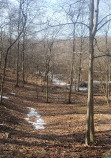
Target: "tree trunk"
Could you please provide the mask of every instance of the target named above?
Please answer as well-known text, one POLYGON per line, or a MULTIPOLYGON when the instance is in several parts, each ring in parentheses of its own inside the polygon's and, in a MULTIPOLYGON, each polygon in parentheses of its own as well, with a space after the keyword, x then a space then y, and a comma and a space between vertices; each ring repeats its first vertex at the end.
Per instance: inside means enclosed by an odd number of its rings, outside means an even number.
POLYGON ((89 33, 90 31, 89 36, 89 62, 88 79, 88 93, 87 110, 87 115, 86 132, 86 140, 85 138, 86 144, 90 144, 91 142, 93 143, 95 138, 94 127, 94 111, 93 94, 93 66, 94 52, 94 48, 93 44, 95 35, 97 30, 98 16, 98 12, 99 12, 98 8, 99 4, 99 0, 95 0, 95 3, 94 0, 90 0, 90 26, 89 33))
POLYGON ((81 41, 80 50, 79 63, 78 78, 77 85, 77 90, 79 93, 80 84, 81 72, 81 62, 82 58, 81 60, 82 56, 82 49, 83 39, 81 35, 81 41))
POLYGON ((68 102, 70 105, 71 101, 71 96, 72 92, 73 80, 73 60, 72 62, 71 75, 70 82, 69 93, 69 97, 68 102))
POLYGON ((106 77, 106 96, 108 107, 109 105, 109 69, 108 71, 109 65, 107 65, 107 70, 106 74, 107 72, 106 77))
POLYGON ((38 79, 38 73, 36 76, 36 96, 38 100, 38 94, 39 94, 37 81, 38 79))
POLYGON ((7 50, 4 63, 3 73, 2 77, 1 86, 1 98, 0 101, 2 105, 3 102, 3 94, 4 84, 6 71, 7 60, 9 49, 10 51, 10 46, 7 50))
MULTIPOLYGON (((19 60, 20 46, 20 41, 18 38, 18 46, 17 55, 16 68, 16 82, 15 86, 18 87, 19 85, 19 60)), ((18 37, 20 33, 20 27, 21 17, 22 9, 21 11, 22 7, 22 0, 20 0, 19 5, 19 13, 18 17, 19 15, 18 20, 18 37)), ((25 22, 26 22, 26 21, 25 20, 25 22)), ((24 29, 23 30, 24 32, 24 29)))
POLYGON ((48 98, 48 75, 47 73, 46 80, 46 101, 48 104, 49 99, 48 98))
POLYGON ((25 57, 24 59, 25 55, 25 32, 23 35, 23 45, 22 58, 22 78, 23 88, 25 83, 25 78, 24 65, 25 59, 24 61, 25 57))
POLYGON ((0 61, 0 67, 2 70, 3 58, 3 36, 2 38, 3 34, 2 29, 1 27, 1 48, 0 61))
POLYGON ((19 39, 18 42, 18 48, 17 52, 16 65, 16 82, 15 87, 19 87, 19 48, 20 50, 19 46, 20 48, 19 43, 19 39))
POLYGON ((2 105, 3 100, 2 102, 3 98, 3 89, 4 81, 4 77, 2 75, 1 86, 1 95, 0 102, 2 105))
POLYGON ((49 82, 48 84, 49 80, 49 75, 48 77, 49 73, 49 69, 50 61, 50 57, 47 56, 48 60, 47 58, 46 65, 46 76, 45 74, 46 80, 46 100, 47 104, 49 99, 48 98, 49 90, 49 86, 48 88, 49 82))
POLYGON ((93 110, 94 112, 93 108, 94 110, 93 99, 93 56, 94 52, 93 45, 93 40, 94 40, 93 36, 90 35, 89 42, 89 64, 88 79, 88 94, 87 109, 87 117, 86 132, 86 144, 90 144, 90 142, 94 142, 94 115, 93 110))
POLYGON ((75 24, 74 24, 73 37, 73 47, 72 58, 71 71, 70 81, 69 94, 68 102, 70 105, 71 101, 71 98, 73 85, 74 73, 74 60, 75 54, 74 56, 75 50, 75 24))
MULTIPOLYGON (((106 59, 107 63, 106 64, 106 96, 108 107, 109 105, 109 83, 110 79, 109 81, 110 77, 110 64, 108 56, 106 59)), ((106 31, 106 53, 108 50, 108 46, 107 48, 108 42, 108 38, 107 37, 108 31, 106 31)), ((109 55, 109 52, 108 53, 109 55)))
POLYGON ((80 53, 79 66, 78 76, 77 87, 77 91, 79 92, 80 85, 81 73, 81 55, 80 53))

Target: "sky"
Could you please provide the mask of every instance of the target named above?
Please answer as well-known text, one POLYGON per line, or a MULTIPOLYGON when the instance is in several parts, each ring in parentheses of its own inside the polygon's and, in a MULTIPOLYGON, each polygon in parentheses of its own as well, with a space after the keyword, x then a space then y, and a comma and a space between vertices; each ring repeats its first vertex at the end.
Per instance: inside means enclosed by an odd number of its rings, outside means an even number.
MULTIPOLYGON (((52 25, 60 23, 66 23, 67 21, 66 16, 65 18, 65 13, 59 12, 59 9, 61 9, 56 6, 58 6, 58 2, 62 2, 64 0, 58 1, 60 0, 43 0, 46 1, 46 4, 43 4, 47 6, 46 8, 47 12, 43 13, 45 15, 43 15, 45 20, 52 21, 51 25, 52 23, 52 25)), ((109 3, 111 4, 111 0, 100 0, 100 19, 104 17, 106 15, 107 15, 110 10, 109 7, 110 6, 109 3)), ((67 25, 63 27, 62 26, 62 31, 58 32, 62 35, 60 35, 62 39, 63 36, 63 38, 71 35, 72 36, 71 34, 72 30, 72 25, 67 26, 67 25)), ((105 31, 104 27, 102 30, 98 32, 98 35, 101 35, 103 32, 103 35, 105 31)), ((38 23, 37 19, 36 17, 33 21, 35 24, 38 23)), ((17 3, 17 0, 9 0, 12 2, 17 3)), ((41 29, 35 25, 35 29, 34 27, 33 30, 38 29, 36 28, 41 29)), ((37 37, 41 35, 43 33, 39 32, 41 33, 37 34, 37 37)), ((87 30, 86 36, 88 36, 88 32, 87 30)), ((67 0, 66 2, 69 2, 70 0, 69 1, 67 0)), ((39 19, 38 17, 39 21, 41 17, 42 20, 41 16, 39 19)), ((33 7, 32 10, 33 11, 34 11, 33 7)), ((88 23, 88 21, 85 22, 88 23)), ((69 19, 68 21, 70 22, 69 19)), ((109 32, 111 32, 110 30, 109 32)))

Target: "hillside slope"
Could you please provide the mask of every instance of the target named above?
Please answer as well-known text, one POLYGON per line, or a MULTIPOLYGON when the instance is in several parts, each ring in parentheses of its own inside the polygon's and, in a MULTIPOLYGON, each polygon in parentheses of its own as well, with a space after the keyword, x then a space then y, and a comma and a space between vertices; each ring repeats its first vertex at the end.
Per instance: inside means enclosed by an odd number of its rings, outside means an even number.
MULTIPOLYGON (((4 104, 0 106, 0 158, 75 158, 90 158, 88 157, 99 158, 104 155, 111 154, 111 108, 107 107, 106 103, 103 97, 99 96, 100 95, 95 96, 95 104, 96 102, 95 111, 95 119, 96 141, 94 145, 88 146, 84 144, 85 135, 86 113, 86 106, 87 94, 82 92, 77 94, 73 94, 73 104, 67 104, 63 101, 66 96, 63 89, 55 87, 51 89, 52 91, 50 95, 50 103, 44 103, 45 92, 40 92, 38 101, 36 98, 36 86, 33 84, 27 83, 23 89, 23 87, 15 88, 14 85, 14 76, 9 70, 6 80, 5 88, 5 92, 4 96, 8 96, 8 99, 4 99, 4 104), (30 107, 34 108, 45 122, 46 123, 45 128, 46 129, 36 130, 33 125, 28 123, 25 119, 29 111, 30 110, 26 107, 30 107)), ((32 117, 31 120, 36 119, 32 117)))

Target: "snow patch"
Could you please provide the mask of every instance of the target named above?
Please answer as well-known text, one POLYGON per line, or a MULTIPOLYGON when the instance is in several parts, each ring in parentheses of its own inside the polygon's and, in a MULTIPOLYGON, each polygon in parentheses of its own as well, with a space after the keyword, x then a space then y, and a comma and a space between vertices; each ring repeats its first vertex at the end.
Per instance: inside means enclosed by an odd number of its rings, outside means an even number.
POLYGON ((9 94, 15 95, 17 93, 12 92, 9 94))
MULTIPOLYGON (((2 96, 3 99, 8 99, 10 98, 6 96, 2 96)), ((1 99, 1 94, 0 97, 1 99)))
POLYGON ((88 88, 86 87, 80 87, 79 90, 82 91, 88 91, 88 88))
MULTIPOLYGON (((63 86, 67 86, 69 88, 70 85, 65 82, 62 81, 55 77, 53 77, 53 80, 52 80, 55 85, 63 86)), ((86 87, 79 87, 79 90, 82 91, 87 91, 89 89, 86 87)), ((75 90, 75 87, 73 85, 72 89, 75 90)))
MULTIPOLYGON (((84 92, 88 91, 88 88, 86 87, 79 87, 79 91, 84 91, 84 92)), ((75 90, 75 87, 73 85, 72 89, 75 90)), ((69 86, 68 87, 69 89, 69 86)))
POLYGON ((45 129, 44 125, 46 124, 42 118, 41 120, 41 115, 38 114, 34 108, 26 107, 29 109, 29 113, 26 115, 29 117, 25 118, 26 121, 34 126, 36 130, 43 129, 45 129))
POLYGON ((57 85, 63 86, 67 85, 67 83, 60 80, 56 78, 53 78, 53 83, 57 85))

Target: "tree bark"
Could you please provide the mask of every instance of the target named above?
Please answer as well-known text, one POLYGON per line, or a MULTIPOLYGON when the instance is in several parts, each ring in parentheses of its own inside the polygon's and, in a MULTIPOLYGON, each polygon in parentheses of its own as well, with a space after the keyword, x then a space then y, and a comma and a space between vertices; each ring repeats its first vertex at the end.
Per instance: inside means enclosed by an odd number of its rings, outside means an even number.
POLYGON ((24 64, 25 60, 25 33, 23 33, 23 44, 22 57, 22 80, 23 86, 24 88, 25 80, 25 73, 24 69, 25 63, 24 64))
POLYGON ((94 0, 90 0, 90 26, 89 43, 89 62, 88 79, 88 93, 87 110, 87 115, 86 132, 86 138, 85 140, 86 144, 90 144, 91 142, 93 143, 95 139, 94 124, 94 111, 93 94, 93 68, 94 52, 94 48, 93 44, 95 35, 97 31, 98 18, 99 10, 99 0, 95 0, 95 3, 94 0))
POLYGON ((2 70, 3 58, 3 36, 2 27, 1 30, 1 39, 0 37, 1 41, 1 49, 0 60, 1 58, 0 63, 0 67, 2 70))
POLYGON ((79 63, 78 77, 77 86, 77 91, 79 92, 80 85, 81 73, 81 65, 82 55, 83 47, 82 49, 83 39, 81 35, 81 41, 80 50, 79 63))
POLYGON ((48 89, 49 89, 48 86, 48 73, 46 76, 46 100, 47 104, 49 100, 48 97, 49 92, 48 89))
MULTIPOLYGON (((106 62, 107 60, 106 67, 106 97, 108 106, 110 106, 109 103, 109 88, 110 74, 110 66, 109 57, 106 57, 106 62)), ((107 53, 107 50, 109 55, 108 46, 108 41, 107 34, 108 36, 108 31, 106 31, 106 51, 107 53)))
MULTIPOLYGON (((74 65, 73 62, 75 61, 72 61, 72 63, 71 73, 70 82, 69 93, 69 97, 68 102, 70 105, 71 101, 71 97, 73 84, 73 78, 74 70, 73 69, 74 65)), ((74 58, 73 56, 72 59, 74 58)), ((73 55, 74 57, 74 54, 73 55)))
POLYGON ((16 64, 16 82, 15 87, 19 87, 19 50, 20 52, 19 40, 18 41, 18 47, 17 51, 16 64))
MULTIPOLYGON (((18 46, 17 52, 16 65, 16 82, 15 87, 19 87, 19 60, 20 46, 20 42, 18 38, 18 43, 17 48, 18 46)), ((19 15, 18 20, 18 34, 19 36, 20 28, 21 14, 21 9, 22 1, 20 0, 19 9, 19 13, 18 17, 19 15)))
POLYGON ((73 43, 72 54, 72 58, 71 71, 70 80, 69 93, 68 103, 70 104, 71 102, 71 98, 73 85, 74 73, 74 61, 75 53, 74 55, 75 51, 75 25, 74 23, 73 34, 73 43))
POLYGON ((88 75, 88 94, 87 109, 87 118, 86 133, 86 144, 91 144, 89 143, 94 141, 94 119, 93 114, 94 116, 93 111, 94 106, 93 103, 93 55, 94 51, 93 46, 93 36, 92 38, 90 34, 89 45, 89 68, 88 72, 89 70, 88 75))

